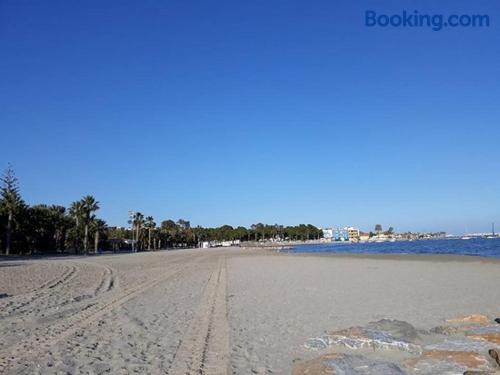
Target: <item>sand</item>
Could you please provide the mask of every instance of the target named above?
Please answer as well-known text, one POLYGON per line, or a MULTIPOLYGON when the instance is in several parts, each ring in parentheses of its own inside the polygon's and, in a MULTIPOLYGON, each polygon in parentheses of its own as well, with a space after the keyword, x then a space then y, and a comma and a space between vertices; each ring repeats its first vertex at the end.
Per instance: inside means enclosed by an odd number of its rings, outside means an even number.
POLYGON ((421 329, 429 329, 459 315, 485 314, 493 318, 500 315, 500 261, 477 258, 436 256, 326 256, 277 254, 270 251, 229 248, 169 251, 102 256, 0 261, 0 293, 9 295, 0 299, 0 373, 32 374, 72 373, 233 374, 289 374, 294 364, 316 357, 324 352, 306 349, 305 342, 326 332, 385 318, 404 320, 421 329))

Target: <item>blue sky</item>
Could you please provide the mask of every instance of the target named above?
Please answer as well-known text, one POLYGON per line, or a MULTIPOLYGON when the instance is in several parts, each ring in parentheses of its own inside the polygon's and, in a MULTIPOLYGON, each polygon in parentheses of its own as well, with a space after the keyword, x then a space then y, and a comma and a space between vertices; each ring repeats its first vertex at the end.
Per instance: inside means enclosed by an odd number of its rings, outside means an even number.
POLYGON ((101 203, 100 215, 111 224, 125 225, 129 208, 153 215, 158 222, 166 218, 187 218, 195 225, 249 225, 256 222, 292 224, 307 222, 319 225, 356 225, 368 230, 378 223, 401 230, 487 231, 492 221, 500 222, 500 48, 500 6, 497 1, 356 1, 216 1, 85 1, 4 1, 0 2, 0 115, 1 141, 0 168, 12 163, 20 180, 23 196, 31 204, 42 202, 66 205, 86 194, 93 194, 101 203), (369 10, 390 14, 416 10, 422 13, 489 14, 490 28, 460 28, 435 31, 423 28, 365 28, 364 11, 369 10))

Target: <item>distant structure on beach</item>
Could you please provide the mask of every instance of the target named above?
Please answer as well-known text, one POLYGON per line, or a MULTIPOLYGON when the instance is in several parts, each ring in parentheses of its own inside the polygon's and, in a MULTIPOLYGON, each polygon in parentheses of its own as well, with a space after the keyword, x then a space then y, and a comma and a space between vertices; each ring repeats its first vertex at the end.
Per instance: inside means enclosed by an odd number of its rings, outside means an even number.
POLYGON ((360 230, 357 228, 352 227, 348 227, 347 230, 349 240, 359 240, 360 236, 360 230))
POLYGON ((321 229, 323 234, 323 239, 326 241, 331 241, 333 237, 333 229, 331 228, 323 228, 325 229, 321 229))
POLYGON ((359 229, 354 227, 338 227, 336 228, 326 228, 322 229, 323 237, 323 241, 327 242, 338 241, 358 241, 360 238, 360 233, 361 233, 359 229))
POLYGON ((204 248, 219 247, 223 247, 240 246, 241 242, 240 240, 232 240, 228 241, 204 241, 200 243, 199 247, 204 248))
POLYGON ((363 232, 358 228, 350 226, 348 227, 335 227, 337 228, 330 227, 321 229, 323 234, 322 242, 384 242, 388 241, 392 242, 398 240, 438 239, 446 238, 446 232, 437 232, 429 233, 415 232, 395 233, 391 226, 387 231, 382 231, 381 226, 377 225, 377 230, 374 232, 363 232))

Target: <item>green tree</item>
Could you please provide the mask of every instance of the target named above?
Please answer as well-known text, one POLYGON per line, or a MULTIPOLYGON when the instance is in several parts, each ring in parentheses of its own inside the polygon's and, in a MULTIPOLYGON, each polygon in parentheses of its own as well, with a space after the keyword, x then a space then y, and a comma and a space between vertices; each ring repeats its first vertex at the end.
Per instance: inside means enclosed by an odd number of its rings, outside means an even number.
POLYGON ((76 252, 80 249, 81 243, 81 236, 83 221, 84 223, 85 209, 82 200, 78 201, 74 201, 71 205, 69 211, 70 216, 74 219, 75 225, 72 229, 70 233, 70 238, 72 241, 72 245, 76 252))
POLYGON ((107 226, 105 221, 100 219, 93 219, 90 225, 91 229, 94 234, 94 253, 98 253, 99 249, 99 245, 102 234, 103 236, 107 231, 107 226))
POLYGON ((71 226, 73 222, 70 218, 65 215, 65 208, 61 206, 48 206, 44 204, 41 204, 26 208, 21 227, 27 248, 31 252, 47 252, 60 251, 64 250, 66 232, 71 226))
POLYGON ((83 197, 81 201, 82 207, 84 231, 84 250, 85 254, 88 254, 89 242, 89 227, 91 223, 95 218, 94 212, 96 212, 99 208, 99 202, 97 202, 93 196, 89 195, 83 197))
POLYGON ((378 235, 381 231, 382 233, 383 228, 382 230, 382 225, 380 224, 376 224, 375 227, 375 231, 378 235))
POLYGON ((165 246, 173 246, 174 243, 177 237, 177 232, 178 234, 179 229, 177 225, 174 220, 168 219, 161 222, 161 234, 165 246))
POLYGON ((2 185, 0 192, 1 199, 0 204, 5 212, 7 219, 5 237, 5 254, 9 255, 12 249, 12 238, 13 232, 17 223, 17 215, 19 215, 25 205, 19 193, 19 183, 10 164, 1 179, 2 185))
POLYGON ((156 227, 156 222, 155 224, 154 219, 152 216, 148 216, 145 218, 145 222, 144 225, 148 230, 148 248, 149 252, 151 249, 152 230, 156 227))
POLYGON ((137 252, 138 250, 142 249, 141 243, 142 233, 142 229, 144 225, 144 216, 141 212, 136 212, 133 217, 132 221, 133 231, 135 231, 136 247, 137 252))
POLYGON ((73 223, 70 217, 66 216, 66 208, 62 206, 56 205, 50 205, 49 210, 50 220, 54 230, 54 250, 59 251, 64 251, 65 247, 65 243, 67 231, 71 227, 73 223))

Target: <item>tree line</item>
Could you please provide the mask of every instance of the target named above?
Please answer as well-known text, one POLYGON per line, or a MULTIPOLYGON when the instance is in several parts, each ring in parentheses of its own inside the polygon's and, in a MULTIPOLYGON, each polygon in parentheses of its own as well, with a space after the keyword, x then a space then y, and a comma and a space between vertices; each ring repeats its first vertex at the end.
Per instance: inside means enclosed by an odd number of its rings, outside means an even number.
POLYGON ((285 226, 276 224, 272 225, 257 223, 248 228, 241 226, 235 227, 228 225, 212 228, 198 226, 192 227, 189 221, 182 219, 175 221, 171 219, 164 220, 158 226, 150 215, 146 217, 141 213, 137 211, 129 222, 132 228, 114 227, 108 229, 108 236, 111 242, 118 240, 131 240, 138 250, 154 250, 162 248, 189 247, 199 246, 204 242, 245 241, 291 240, 295 241, 320 239, 323 235, 320 229, 312 225, 285 226))
POLYGON ((318 239, 322 237, 322 230, 310 224, 302 224, 295 226, 272 225, 260 223, 252 225, 248 228, 242 226, 234 227, 228 225, 212 228, 197 226, 193 227, 189 221, 182 219, 175 221, 171 219, 163 220, 158 226, 152 216, 147 216, 139 212, 130 213, 129 228, 107 226, 105 221, 96 216, 100 204, 93 196, 88 195, 72 203, 68 208, 58 205, 39 204, 31 206, 25 203, 20 193, 18 180, 10 165, 1 178, 0 201, 0 252, 5 254, 66 253, 87 254, 104 250, 118 250, 129 247, 133 250, 142 251, 181 247, 195 247, 204 242, 290 240, 296 241, 318 239))
POLYGON ((30 206, 22 199, 19 189, 19 184, 12 168, 9 166, 1 178, 0 201, 0 248, 4 254, 26 254, 56 252, 62 252, 70 250, 75 253, 87 253, 97 250, 102 243, 106 240, 107 228, 105 221, 96 217, 95 213, 99 208, 99 204, 93 196, 88 195, 79 200, 72 203, 69 208, 58 205, 39 204, 30 206))

